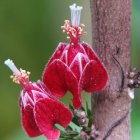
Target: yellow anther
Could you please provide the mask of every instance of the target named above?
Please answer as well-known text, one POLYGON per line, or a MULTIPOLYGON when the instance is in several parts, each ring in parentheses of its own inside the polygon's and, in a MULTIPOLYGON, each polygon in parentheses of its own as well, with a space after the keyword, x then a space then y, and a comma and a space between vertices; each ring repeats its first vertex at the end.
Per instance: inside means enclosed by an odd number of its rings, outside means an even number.
POLYGON ((61 26, 61 29, 65 28, 65 26, 61 26))
POLYGON ((27 73, 29 76, 31 74, 28 70, 27 73))
POLYGON ((10 77, 12 80, 14 76, 12 75, 10 77))
POLYGON ((69 20, 65 20, 64 23, 63 27, 62 25, 61 28, 64 33, 65 31, 68 36, 67 39, 71 38, 72 35, 74 38, 78 38, 79 37, 83 34, 85 34, 83 30, 83 26, 84 28, 85 26, 86 25, 82 24, 78 27, 78 29, 74 27, 71 25, 69 20))
POLYGON ((66 23, 67 23, 71 22, 68 20, 63 21, 66 23))
POLYGON ((24 79, 29 79, 30 72, 22 69, 20 67, 20 75, 18 75, 14 74, 9 77, 14 80, 13 81, 13 82, 19 84, 20 84, 20 80, 23 78, 24 79))
POLYGON ((85 25, 83 24, 80 25, 83 27, 85 27, 85 25))

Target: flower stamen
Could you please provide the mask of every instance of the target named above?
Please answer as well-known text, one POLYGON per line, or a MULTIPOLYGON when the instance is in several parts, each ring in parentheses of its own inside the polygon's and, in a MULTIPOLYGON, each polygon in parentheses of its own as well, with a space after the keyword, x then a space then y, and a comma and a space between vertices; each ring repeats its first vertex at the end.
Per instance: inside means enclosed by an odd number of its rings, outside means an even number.
POLYGON ((74 27, 79 27, 80 23, 81 10, 84 8, 81 6, 76 6, 75 2, 73 5, 69 6, 71 11, 71 25, 74 27))
POLYGON ((65 31, 67 35, 67 39, 70 39, 71 41, 71 43, 76 44, 80 41, 80 37, 84 34, 86 34, 83 29, 85 26, 84 24, 80 24, 80 19, 81 11, 83 7, 79 6, 76 6, 76 4, 74 4, 70 6, 71 14, 71 23, 69 20, 65 20, 64 23, 64 24, 65 25, 61 26, 62 30, 65 34, 65 31))
POLYGON ((28 82, 29 77, 30 73, 29 71, 24 70, 20 68, 20 69, 19 71, 15 65, 12 60, 8 59, 4 62, 5 64, 6 65, 10 68, 13 73, 14 74, 9 77, 14 81, 12 82, 19 84, 23 84, 23 85, 28 82))

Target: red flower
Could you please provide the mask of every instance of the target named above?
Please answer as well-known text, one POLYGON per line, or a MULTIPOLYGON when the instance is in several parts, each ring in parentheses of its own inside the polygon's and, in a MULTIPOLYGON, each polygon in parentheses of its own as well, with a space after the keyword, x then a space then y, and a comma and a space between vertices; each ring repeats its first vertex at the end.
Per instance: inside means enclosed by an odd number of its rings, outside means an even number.
POLYGON ((108 75, 106 70, 104 66, 99 59, 95 52, 90 48, 88 44, 80 42, 80 36, 85 33, 82 28, 84 25, 79 26, 80 20, 80 15, 82 7, 77 6, 77 8, 75 4, 71 6, 70 5, 71 11, 71 24, 67 19, 65 22, 64 26, 62 26, 63 32, 66 32, 71 40, 70 43, 60 43, 57 48, 55 52, 46 66, 44 72, 42 79, 43 81, 47 86, 53 95, 59 98, 63 97, 69 89, 73 96, 73 105, 77 108, 81 107, 82 102, 81 97, 81 91, 84 90, 88 92, 95 92, 104 89, 106 85, 108 79, 108 75))
POLYGON ((64 127, 68 126, 72 118, 72 114, 70 110, 62 103, 55 99, 50 93, 46 86, 41 81, 35 82, 37 83, 32 83, 28 81, 29 76, 29 72, 27 72, 24 70, 19 71, 15 66, 11 60, 7 60, 6 62, 5 60, 5 64, 9 66, 14 73, 12 77, 14 82, 18 83, 23 85, 23 91, 22 89, 19 102, 20 104, 21 112, 23 128, 30 137, 34 137, 38 136, 42 134, 46 136, 49 140, 58 140, 58 139, 60 135, 60 131, 54 128, 55 123, 59 124, 64 127))

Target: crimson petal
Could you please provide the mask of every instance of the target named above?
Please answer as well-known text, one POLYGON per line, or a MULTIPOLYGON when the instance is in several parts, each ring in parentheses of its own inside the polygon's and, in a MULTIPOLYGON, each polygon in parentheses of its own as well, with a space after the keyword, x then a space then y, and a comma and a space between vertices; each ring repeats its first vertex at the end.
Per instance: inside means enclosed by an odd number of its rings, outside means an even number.
POLYGON ((64 53, 64 50, 68 44, 64 43, 60 42, 62 43, 59 43, 57 48, 52 56, 49 61, 46 67, 55 59, 60 59, 60 56, 61 58, 63 51, 64 53))
POLYGON ((83 48, 84 48, 86 53, 90 60, 93 60, 98 62, 99 63, 101 64, 99 65, 103 65, 100 60, 99 58, 92 48, 86 43, 82 43, 83 48))
POLYGON ((103 65, 102 66, 99 62, 95 61, 94 62, 93 60, 89 62, 85 67, 83 71, 82 77, 81 77, 80 81, 80 85, 82 85, 83 89, 88 92, 94 92, 104 89, 106 85, 108 78, 107 72, 106 71, 103 65))
POLYGON ((73 103, 76 108, 79 108, 77 107, 81 106, 81 97, 78 91, 78 82, 76 78, 72 72, 65 63, 64 64, 61 60, 55 59, 48 67, 47 66, 45 70, 42 78, 44 83, 45 83, 53 95, 59 98, 64 96, 65 95, 67 90, 70 90, 72 92, 73 98, 73 103))
POLYGON ((29 106, 24 107, 26 108, 22 107, 21 106, 22 118, 22 124, 24 129, 29 136, 30 137, 34 137, 38 136, 42 134, 38 128, 38 126, 37 126, 34 118, 33 109, 32 107, 28 105, 29 106))
POLYGON ((58 139, 60 135, 60 131, 54 128, 55 123, 56 124, 60 124, 61 126, 66 127, 70 122, 72 118, 72 114, 71 111, 60 102, 59 102, 56 100, 49 98, 44 98, 46 99, 41 99, 35 104, 34 113, 36 121, 37 124, 41 132, 50 140, 58 140, 58 139))
POLYGON ((68 49, 68 64, 69 66, 72 62, 74 58, 77 54, 77 53, 81 53, 85 54, 85 51, 83 47, 82 48, 82 44, 81 46, 80 43, 76 45, 70 45, 68 49))
POLYGON ((77 54, 70 65, 71 66, 69 66, 72 71, 76 77, 79 82, 79 80, 80 76, 81 77, 83 70, 84 67, 89 60, 87 56, 81 53, 77 53, 77 54))
POLYGON ((66 73, 68 73, 67 66, 61 61, 57 59, 55 60, 47 67, 46 68, 43 75, 42 79, 43 81, 47 86, 53 95, 59 98, 64 96, 67 90, 66 81, 65 82, 66 73))

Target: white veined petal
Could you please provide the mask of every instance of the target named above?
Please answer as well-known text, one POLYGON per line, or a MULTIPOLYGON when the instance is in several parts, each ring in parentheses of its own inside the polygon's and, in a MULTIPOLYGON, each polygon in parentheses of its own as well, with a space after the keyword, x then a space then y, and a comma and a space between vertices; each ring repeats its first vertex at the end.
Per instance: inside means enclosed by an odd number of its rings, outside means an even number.
POLYGON ((68 64, 68 50, 64 50, 60 58, 60 60, 65 61, 65 64, 68 64))
POLYGON ((31 98, 27 92, 23 93, 25 95, 22 95, 22 101, 24 108, 29 105, 31 106, 34 105, 34 102, 31 98))
POLYGON ((49 96, 46 95, 44 95, 46 94, 35 90, 31 90, 33 94, 33 99, 35 103, 41 98, 47 98, 49 96))
POLYGON ((77 53, 77 54, 74 58, 71 64, 70 63, 70 68, 72 68, 74 64, 74 63, 78 63, 80 75, 82 74, 83 68, 82 64, 82 60, 84 60, 88 62, 89 60, 87 56, 82 53, 77 53))
POLYGON ((40 80, 38 80, 38 83, 35 83, 35 82, 31 84, 35 87, 33 88, 37 88, 35 89, 38 90, 40 92, 45 93, 46 91, 44 87, 42 86, 43 82, 42 85, 40 80))

